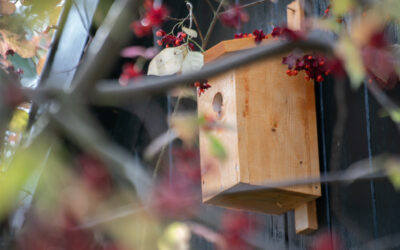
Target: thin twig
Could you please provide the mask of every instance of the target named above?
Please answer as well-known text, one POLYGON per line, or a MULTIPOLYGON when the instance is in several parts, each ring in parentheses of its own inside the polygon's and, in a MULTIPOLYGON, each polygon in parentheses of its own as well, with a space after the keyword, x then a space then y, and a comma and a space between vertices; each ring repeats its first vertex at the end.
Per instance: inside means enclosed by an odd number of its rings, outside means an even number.
MULTIPOLYGON (((269 0, 260 0, 247 4, 245 4, 237 7, 240 9, 242 9, 258 5, 259 4, 263 3, 267 1, 271 1, 269 0)), ((222 12, 218 15, 220 15, 230 10, 227 10, 222 12)))
MULTIPOLYGON (((370 83, 366 83, 367 87, 372 94, 378 102, 384 109, 390 113, 391 111, 400 109, 399 105, 398 105, 387 95, 385 93, 376 83, 375 81, 371 81, 370 83)), ((394 121, 395 125, 400 133, 400 123, 394 121)))
POLYGON ((220 4, 219 4, 217 9, 214 13, 213 17, 210 23, 210 25, 208 29, 202 45, 202 48, 205 49, 208 43, 215 25, 218 19, 219 15, 219 13, 222 7, 225 2, 225 0, 221 0, 220 4))
MULTIPOLYGON (((155 168, 153 172, 153 178, 154 180, 157 176, 159 169, 161 165, 161 160, 165 152, 167 145, 168 144, 164 144, 161 149, 160 153, 157 160, 155 168)), ((178 109, 182 98, 182 95, 180 94, 177 99, 177 101, 173 111, 171 115, 172 117, 176 115, 178 109)), ((170 134, 171 132, 170 128, 167 133, 170 134)))
POLYGON ((199 37, 201 41, 202 45, 204 42, 204 38, 198 23, 194 13, 192 15, 194 23, 196 27, 197 31, 199 35, 199 37))
POLYGON ((81 66, 72 85, 71 92, 77 94, 83 95, 91 89, 93 84, 98 80, 100 80, 108 70, 112 67, 113 63, 117 58, 120 50, 127 44, 131 36, 130 32, 125 32, 124 28, 128 28, 131 22, 138 17, 138 10, 144 0, 121 0, 113 3, 103 24, 97 31, 93 39, 92 43, 87 52, 87 56, 84 63, 81 66))
POLYGON ((215 13, 215 9, 211 2, 208 0, 206 0, 206 2, 209 6, 213 13, 215 13))

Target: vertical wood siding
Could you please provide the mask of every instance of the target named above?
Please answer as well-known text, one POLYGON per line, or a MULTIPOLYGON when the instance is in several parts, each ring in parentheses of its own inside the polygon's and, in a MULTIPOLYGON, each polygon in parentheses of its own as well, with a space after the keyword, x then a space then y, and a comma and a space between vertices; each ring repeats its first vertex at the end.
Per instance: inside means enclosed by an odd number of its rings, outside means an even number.
MULTIPOLYGON (((322 185, 323 196, 317 200, 318 216, 320 230, 310 235, 296 235, 294 228, 294 216, 293 211, 283 215, 262 215, 262 219, 266 225, 263 229, 263 244, 266 249, 307 249, 317 235, 329 229, 333 230, 342 238, 345 249, 359 249, 359 246, 379 237, 390 235, 400 231, 400 218, 397 214, 400 206, 400 193, 396 192, 388 181, 372 181, 356 182, 345 185, 322 185)), ((400 153, 400 136, 390 118, 382 118, 380 114, 381 108, 363 85, 358 90, 352 90, 347 82, 345 101, 347 105, 347 118, 344 128, 344 135, 335 146, 340 153, 340 170, 346 169, 352 164, 363 159, 370 159, 382 153, 400 153)), ((320 166, 322 175, 331 170, 330 159, 333 130, 337 114, 333 83, 332 78, 315 86, 317 107, 319 138, 320 166)), ((242 26, 241 32, 251 32, 255 29, 262 29, 266 32, 270 32, 273 27, 286 24, 286 6, 292 0, 281 0, 274 3, 269 1, 247 9, 251 20, 242 26)), ((217 23, 209 46, 215 45, 219 41, 232 38, 236 30, 227 29, 217 23)), ((205 31, 211 17, 205 14, 208 10, 204 1, 193 1, 198 19, 205 31)), ((322 15, 328 4, 327 0, 307 1, 308 15, 322 15)), ((214 249, 203 240, 197 238, 192 240, 193 249, 214 249)), ((387 31, 393 42, 398 42, 398 27, 392 25, 387 31)), ((398 97, 400 92, 398 87, 390 93, 398 97)), ((241 0, 240 5, 253 1, 241 0)), ((248 212, 248 217, 255 217, 254 213, 248 212)), ((221 208, 207 208, 211 210, 221 208)))

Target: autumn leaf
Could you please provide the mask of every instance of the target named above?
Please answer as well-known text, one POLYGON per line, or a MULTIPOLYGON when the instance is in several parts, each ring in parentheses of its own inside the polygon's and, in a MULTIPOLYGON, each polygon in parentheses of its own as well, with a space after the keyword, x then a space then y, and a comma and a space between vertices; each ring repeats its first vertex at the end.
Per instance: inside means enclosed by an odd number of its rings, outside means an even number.
POLYGON ((36 55, 36 48, 35 44, 31 41, 27 40, 23 35, 17 34, 4 29, 3 28, 0 32, 4 42, 8 45, 9 48, 13 50, 19 55, 23 58, 30 58, 36 55))
POLYGON ((341 16, 345 14, 353 7, 354 3, 354 1, 352 0, 335 0, 333 1, 332 2, 332 10, 335 15, 337 15, 341 16))
POLYGON ((189 250, 190 248, 190 238, 191 234, 190 229, 187 225, 181 222, 175 222, 171 224, 165 229, 163 236, 158 240, 158 246, 160 250, 177 250, 175 249, 184 250, 189 250))
POLYGON ((17 109, 14 113, 9 126, 9 129, 14 132, 23 132, 28 124, 29 114, 24 110, 17 109))
POLYGON ((189 114, 181 113, 180 114, 176 114, 170 117, 170 124, 173 129, 175 132, 182 140, 187 146, 193 146, 197 138, 198 134, 198 128, 197 115, 193 114, 189 114))
POLYGON ((0 0, 0 15, 10 15, 14 13, 16 9, 16 8, 15 4, 10 2, 7 0, 0 0))
POLYGON ((42 56, 39 60, 36 66, 36 71, 38 75, 40 75, 42 71, 47 58, 46 56, 42 56))

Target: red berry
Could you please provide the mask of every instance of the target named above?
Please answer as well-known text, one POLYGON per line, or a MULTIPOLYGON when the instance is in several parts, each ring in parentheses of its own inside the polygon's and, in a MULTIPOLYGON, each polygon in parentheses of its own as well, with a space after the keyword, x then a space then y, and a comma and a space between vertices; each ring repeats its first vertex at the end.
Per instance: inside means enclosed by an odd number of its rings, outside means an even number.
POLYGON ((157 44, 160 46, 162 46, 162 41, 161 40, 157 40, 157 44))
POLYGON ((313 59, 311 55, 309 57, 308 55, 308 60, 312 60, 313 59))
POLYGON ((194 85, 196 87, 200 87, 201 83, 200 85, 200 82, 195 82, 194 85))
POLYGON ((320 75, 319 74, 316 80, 318 82, 322 82, 324 80, 322 76, 320 75))
POLYGON ((167 44, 166 47, 167 48, 171 47, 167 44))
POLYGON ((156 36, 160 37, 163 36, 163 33, 166 33, 161 30, 159 30, 156 32, 156 36))
POLYGON ((293 72, 292 70, 292 75, 297 75, 298 73, 297 69, 296 71, 295 69, 293 72))
POLYGON ((188 45, 189 47, 192 51, 195 50, 195 47, 193 43, 189 43, 188 45))
POLYGON ((292 72, 289 68, 286 72, 287 75, 291 76, 292 72))
POLYGON ((182 38, 186 38, 187 37, 186 33, 182 33, 181 36, 182 38))
POLYGON ((176 41, 175 39, 175 45, 178 46, 180 45, 181 41, 177 39, 176 41))
POLYGON ((325 63, 324 59, 323 61, 322 59, 319 63, 320 66, 323 66, 325 63))

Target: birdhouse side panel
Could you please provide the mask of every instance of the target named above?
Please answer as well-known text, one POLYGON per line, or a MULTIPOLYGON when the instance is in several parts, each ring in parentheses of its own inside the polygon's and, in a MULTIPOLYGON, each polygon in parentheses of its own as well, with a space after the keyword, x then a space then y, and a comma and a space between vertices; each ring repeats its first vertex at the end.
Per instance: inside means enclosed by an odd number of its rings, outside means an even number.
POLYGON ((202 183, 203 201, 206 201, 238 183, 240 179, 238 153, 238 140, 236 118, 236 102, 235 79, 235 71, 231 71, 208 80, 212 87, 198 98, 198 110, 199 116, 205 116, 213 120, 217 121, 218 127, 208 131, 200 130, 200 155, 202 175, 202 183), (221 159, 212 154, 211 137, 215 137, 222 145, 227 155, 225 159, 221 159))
MULTIPOLYGON (((319 176, 315 112, 315 102, 313 84, 304 80, 303 76, 290 77, 286 75, 286 68, 281 63, 281 56, 248 65, 236 71, 237 116, 240 166, 242 182, 257 185, 267 182, 285 181, 300 178, 306 178, 319 176)), ((286 190, 316 196, 320 195, 320 188, 311 185, 283 188, 286 190)))

